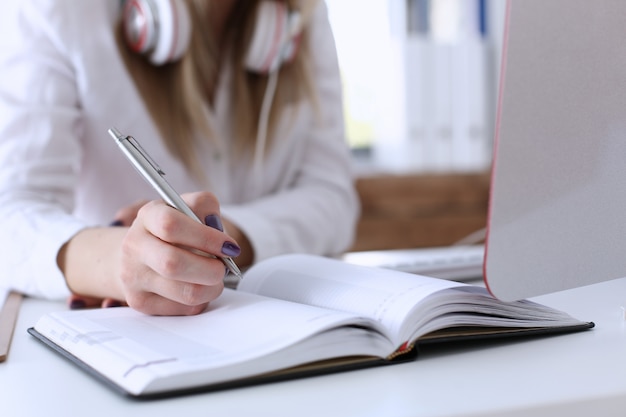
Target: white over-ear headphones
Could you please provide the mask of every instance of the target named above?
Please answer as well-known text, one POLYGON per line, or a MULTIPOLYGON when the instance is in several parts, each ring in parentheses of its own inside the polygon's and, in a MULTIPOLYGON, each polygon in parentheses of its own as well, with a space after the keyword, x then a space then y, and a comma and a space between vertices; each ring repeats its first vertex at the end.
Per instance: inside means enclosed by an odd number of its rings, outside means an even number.
MULTIPOLYGON (((126 40, 133 51, 147 55, 153 64, 160 65, 179 60, 188 48, 191 35, 191 21, 188 10, 183 0, 126 0, 123 5, 123 23, 126 40)), ((298 12, 288 10, 284 2, 269 0, 264 0, 259 5, 254 31, 246 57, 246 65, 249 70, 264 73, 272 72, 279 68, 282 63, 291 60, 296 53, 301 27, 300 16, 298 12)))

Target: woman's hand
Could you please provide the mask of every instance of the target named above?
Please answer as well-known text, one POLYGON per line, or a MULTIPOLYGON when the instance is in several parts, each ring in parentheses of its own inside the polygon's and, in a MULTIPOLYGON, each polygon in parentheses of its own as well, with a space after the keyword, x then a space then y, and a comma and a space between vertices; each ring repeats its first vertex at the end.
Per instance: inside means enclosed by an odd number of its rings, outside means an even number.
POLYGON ((143 206, 149 202, 149 200, 139 200, 131 205, 124 207, 117 211, 115 215, 114 220, 111 224, 111 226, 130 226, 136 218, 139 211, 143 206))
MULTIPOLYGON (((106 308, 113 307, 118 307, 128 305, 124 302, 113 298, 105 298, 89 297, 79 294, 71 294, 67 300, 67 305, 72 309, 76 309, 98 307, 106 308)), ((124 226, 129 227, 135 219, 140 208, 144 206, 149 200, 140 200, 127 207, 122 208, 115 213, 114 219, 109 226, 124 226)))
MULTIPOLYGON (((124 238, 121 247, 119 276, 121 287, 128 305, 147 314, 170 315, 190 315, 199 313, 207 308, 208 303, 218 297, 224 289, 223 279, 226 272, 224 264, 219 260, 207 255, 222 256, 237 256, 240 250, 237 244, 219 229, 202 225, 161 201, 153 201, 142 206, 124 238)), ((213 194, 202 192, 184 195, 183 198, 201 220, 209 216, 210 224, 215 224, 214 218, 219 220, 219 205, 213 194)))
POLYGON ((236 242, 220 230, 219 204, 211 193, 201 192, 183 195, 185 201, 200 218, 205 220, 211 227, 199 223, 161 201, 152 201, 140 207, 130 227, 116 227, 104 229, 89 229, 80 233, 67 244, 59 254, 59 265, 64 272, 70 288, 77 294, 84 294, 83 300, 92 304, 94 299, 105 299, 121 300, 137 310, 154 315, 192 315, 204 311, 209 303, 220 295, 223 289, 223 279, 226 272, 224 264, 210 255, 235 257, 241 252, 236 242))
MULTIPOLYGON (((77 309, 98 307, 105 308, 124 306, 128 304, 124 302, 113 298, 101 298, 84 296, 79 294, 72 294, 68 297, 67 304, 72 309, 77 309)), ((115 214, 114 219, 109 226, 119 227, 124 226, 129 227, 135 219, 140 208, 150 200, 141 200, 121 209, 115 214)))

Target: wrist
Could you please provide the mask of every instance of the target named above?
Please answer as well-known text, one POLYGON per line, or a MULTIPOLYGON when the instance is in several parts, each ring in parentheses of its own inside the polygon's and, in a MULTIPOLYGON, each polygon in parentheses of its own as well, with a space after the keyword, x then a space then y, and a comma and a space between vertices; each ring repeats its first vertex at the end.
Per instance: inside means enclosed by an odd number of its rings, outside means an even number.
POLYGON ((72 293, 86 296, 103 298, 107 297, 124 300, 124 295, 121 284, 119 271, 121 254, 121 244, 127 229, 120 227, 113 228, 95 228, 83 229, 62 246, 57 255, 57 263, 64 276, 68 287, 72 293))

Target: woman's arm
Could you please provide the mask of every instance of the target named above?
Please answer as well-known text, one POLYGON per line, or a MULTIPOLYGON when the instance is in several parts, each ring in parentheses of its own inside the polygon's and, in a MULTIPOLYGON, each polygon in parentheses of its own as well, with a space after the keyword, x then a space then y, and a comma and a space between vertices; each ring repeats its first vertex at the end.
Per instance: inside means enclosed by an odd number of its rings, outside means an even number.
MULTIPOLYGON (((98 227, 74 216, 76 201, 80 197, 76 191, 83 180, 84 149, 89 140, 100 140, 84 134, 86 114, 79 90, 86 77, 76 65, 78 48, 68 48, 75 38, 77 12, 72 10, 73 2, 41 1, 35 2, 10 2, 0 16, 0 24, 4 32, 0 44, 0 147, 0 262, 8 273, 2 274, 2 285, 30 295, 51 298, 67 296, 71 289, 86 296, 117 298, 142 311, 152 314, 194 314, 221 292, 225 270, 221 261, 191 252, 190 247, 209 254, 221 255, 225 242, 236 243, 222 232, 199 224, 161 202, 147 203, 140 211, 130 227, 98 227)), ((184 196, 200 217, 219 214, 219 205, 209 192, 184 196)), ((116 170, 115 161, 107 161, 102 172, 91 172, 105 179, 109 170, 116 170)), ((114 185, 97 189, 97 195, 116 195, 114 185)), ((98 25, 108 25, 106 17, 99 16, 98 25)), ((105 225, 115 219, 100 219, 105 225)), ((97 6, 104 7, 106 3, 101 1, 97 6)))

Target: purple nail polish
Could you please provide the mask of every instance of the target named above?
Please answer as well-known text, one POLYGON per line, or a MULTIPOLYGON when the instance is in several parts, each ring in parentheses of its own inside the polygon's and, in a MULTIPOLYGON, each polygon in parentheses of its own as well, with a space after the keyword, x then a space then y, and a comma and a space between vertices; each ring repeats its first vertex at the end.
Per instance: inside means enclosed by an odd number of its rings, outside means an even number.
POLYGON ((120 227, 124 225, 122 221, 120 220, 115 220, 109 224, 109 226, 114 227, 120 227))
POLYGON ((123 305, 120 301, 116 300, 107 300, 107 301, 104 307, 107 308, 111 308, 120 307, 123 305))
POLYGON ((219 216, 215 214, 210 214, 212 215, 207 215, 205 218, 205 224, 208 226, 223 232, 224 231, 223 226, 221 220, 219 216))
POLYGON ((240 247, 235 244, 231 242, 228 241, 223 244, 222 249, 222 254, 223 254, 230 257, 236 257, 240 255, 241 251, 240 247))
POLYGON ((72 299, 70 303, 70 309, 74 310, 75 309, 81 309, 86 308, 86 302, 82 299, 72 299))

